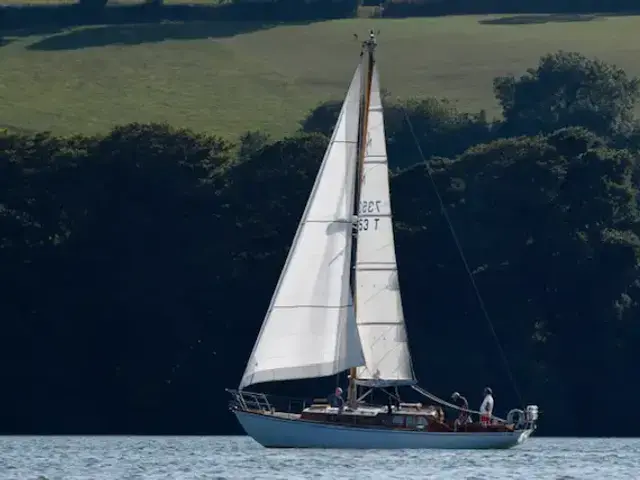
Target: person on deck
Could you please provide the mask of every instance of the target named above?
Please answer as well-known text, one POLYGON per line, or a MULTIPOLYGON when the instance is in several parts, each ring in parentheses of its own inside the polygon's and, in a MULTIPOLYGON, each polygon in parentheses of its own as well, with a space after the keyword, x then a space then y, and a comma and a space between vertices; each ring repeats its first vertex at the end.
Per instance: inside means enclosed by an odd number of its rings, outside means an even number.
POLYGON ((439 423, 444 424, 446 419, 445 416, 444 409, 443 411, 442 407, 438 406, 437 409, 437 418, 439 423))
POLYGON ((332 407, 336 407, 340 409, 340 413, 344 407, 345 402, 342 396, 343 390, 339 387, 337 387, 334 394, 330 395, 330 403, 332 407))
POLYGON ((465 425, 469 420, 469 405, 467 399, 463 396, 461 396, 458 392, 454 392, 451 397, 455 404, 460 408, 458 417, 454 420, 454 428, 457 430, 461 425, 465 425))
POLYGON ((490 424, 491 422, 494 405, 494 400, 492 394, 492 390, 489 386, 484 389, 484 398, 480 408, 481 417, 480 418, 481 423, 486 426, 490 424))

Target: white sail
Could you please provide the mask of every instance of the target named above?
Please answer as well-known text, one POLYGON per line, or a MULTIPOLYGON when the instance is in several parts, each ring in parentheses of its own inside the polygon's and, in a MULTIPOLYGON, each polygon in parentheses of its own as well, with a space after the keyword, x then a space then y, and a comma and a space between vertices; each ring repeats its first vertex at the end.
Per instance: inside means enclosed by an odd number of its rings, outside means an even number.
POLYGON ((398 279, 390 199, 389 178, 382 107, 378 71, 374 64, 367 128, 367 136, 358 209, 358 226, 356 272, 356 311, 358 328, 367 366, 357 369, 357 384, 377 386, 415 384, 415 380, 409 351, 398 279))
POLYGON ((354 315, 350 287, 350 273, 358 128, 359 102, 361 91, 361 65, 356 70, 291 248, 259 335, 239 386, 240 389, 256 383, 328 376, 353 367, 365 364, 354 315))

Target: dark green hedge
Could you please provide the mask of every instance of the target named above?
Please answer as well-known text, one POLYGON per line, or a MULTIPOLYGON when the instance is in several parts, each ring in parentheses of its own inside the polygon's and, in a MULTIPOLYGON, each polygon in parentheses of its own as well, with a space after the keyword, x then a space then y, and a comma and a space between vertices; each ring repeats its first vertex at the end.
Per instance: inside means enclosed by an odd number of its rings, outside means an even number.
POLYGON ((165 20, 172 21, 245 21, 249 22, 298 21, 320 20, 353 17, 357 9, 357 0, 323 0, 309 1, 277 0, 270 2, 247 2, 239 1, 218 5, 196 4, 180 4, 160 5, 152 3, 144 3, 132 5, 109 5, 103 9, 103 0, 87 0, 83 3, 67 5, 20 6, 0 7, 0 29, 15 29, 32 27, 36 25, 47 25, 68 26, 92 24, 112 24, 153 22, 165 20))

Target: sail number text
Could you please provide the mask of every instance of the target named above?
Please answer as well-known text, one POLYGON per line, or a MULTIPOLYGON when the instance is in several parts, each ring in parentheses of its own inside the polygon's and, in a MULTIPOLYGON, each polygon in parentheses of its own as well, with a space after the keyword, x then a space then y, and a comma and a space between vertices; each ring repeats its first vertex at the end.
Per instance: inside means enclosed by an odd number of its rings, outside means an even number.
POLYGON ((359 214, 367 213, 380 213, 380 207, 382 202, 379 200, 364 200, 360 202, 359 214))
POLYGON ((365 231, 370 229, 373 230, 377 230, 380 218, 359 218, 358 221, 358 231, 365 231))
MULTIPOLYGON (((364 200, 360 202, 359 209, 359 214, 375 214, 381 212, 381 208, 382 201, 378 200, 364 200)), ((359 218, 357 227, 358 231, 377 230, 380 218, 368 218, 359 218)))

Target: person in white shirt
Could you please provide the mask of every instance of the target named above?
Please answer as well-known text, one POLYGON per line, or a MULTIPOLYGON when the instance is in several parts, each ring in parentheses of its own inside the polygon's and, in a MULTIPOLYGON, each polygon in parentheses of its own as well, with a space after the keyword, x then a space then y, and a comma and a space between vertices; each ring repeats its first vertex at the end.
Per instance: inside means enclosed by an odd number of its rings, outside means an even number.
POLYGON ((489 425, 491 422, 492 414, 494 406, 494 401, 492 393, 492 389, 489 387, 484 388, 484 398, 479 410, 481 414, 480 420, 483 425, 489 425))

